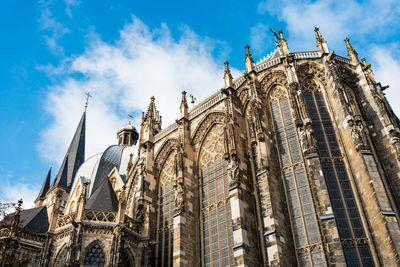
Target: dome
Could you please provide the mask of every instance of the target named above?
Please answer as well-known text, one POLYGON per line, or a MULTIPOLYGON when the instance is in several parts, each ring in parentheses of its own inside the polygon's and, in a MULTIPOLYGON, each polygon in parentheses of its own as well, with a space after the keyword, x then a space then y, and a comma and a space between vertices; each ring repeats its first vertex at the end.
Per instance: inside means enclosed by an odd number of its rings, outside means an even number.
POLYGON ((94 192, 104 179, 108 177, 109 174, 115 167, 118 171, 122 179, 125 181, 126 177, 126 171, 128 163, 130 158, 130 154, 137 155, 137 146, 117 145, 112 145, 107 148, 104 152, 97 154, 88 159, 81 165, 76 174, 74 178, 74 186, 81 179, 79 178, 84 178, 90 181, 88 189, 87 199, 94 192))
POLYGON ((127 125, 120 129, 118 132, 127 131, 133 131, 137 132, 136 128, 132 125, 131 126, 130 120, 127 125))

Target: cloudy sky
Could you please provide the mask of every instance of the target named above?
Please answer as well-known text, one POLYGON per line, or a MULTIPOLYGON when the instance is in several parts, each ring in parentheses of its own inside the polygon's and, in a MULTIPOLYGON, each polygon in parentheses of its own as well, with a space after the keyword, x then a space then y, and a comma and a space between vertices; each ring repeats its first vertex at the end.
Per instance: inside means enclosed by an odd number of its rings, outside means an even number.
POLYGON ((396 0, 366 1, 342 0, 292 1, 286 0, 254 1, 176 1, 158 1, 52 0, 48 1, 2 0, 0 12, 0 31, 2 37, 0 44, 0 107, 1 111, 0 130, 0 200, 14 202, 21 197, 25 200, 24 207, 31 207, 50 166, 54 166, 53 179, 84 109, 85 93, 89 91, 92 95, 87 113, 86 157, 102 151, 108 146, 116 142, 116 131, 128 122, 128 113, 134 116, 133 122, 137 128, 141 112, 146 109, 152 95, 156 96, 156 104, 163 118, 164 128, 177 117, 181 90, 186 90, 200 101, 223 86, 223 61, 228 60, 236 78, 244 69, 244 45, 249 44, 256 62, 274 50, 274 39, 268 28, 283 29, 291 51, 316 51, 313 28, 319 27, 330 48, 340 55, 347 56, 343 39, 348 36, 361 57, 365 57, 372 64, 375 75, 384 85, 388 84, 387 97, 399 115, 400 107, 396 104, 400 99, 400 2, 396 0))

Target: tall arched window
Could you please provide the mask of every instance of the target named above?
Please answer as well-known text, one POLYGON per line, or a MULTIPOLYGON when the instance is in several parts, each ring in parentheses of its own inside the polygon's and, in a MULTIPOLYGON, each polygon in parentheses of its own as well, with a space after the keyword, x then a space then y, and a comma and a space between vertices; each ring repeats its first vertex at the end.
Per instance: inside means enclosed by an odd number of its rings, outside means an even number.
POLYGON ((269 107, 272 115, 281 169, 281 174, 284 182, 285 192, 287 200, 297 259, 300 266, 326 266, 326 262, 323 250, 319 228, 314 206, 312 196, 302 153, 300 147, 299 141, 292 114, 288 96, 285 89, 281 87, 275 87, 271 92, 269 98, 269 107))
POLYGON ((328 110, 325 103, 321 88, 314 80, 309 79, 304 82, 304 97, 309 115, 312 121, 312 126, 317 143, 318 150, 326 183, 343 248, 346 260, 348 266, 372 266, 374 265, 366 238, 359 212, 343 159, 328 110))
POLYGON ((158 266, 172 266, 173 260, 173 226, 174 204, 174 194, 173 181, 175 177, 175 162, 174 160, 176 152, 172 151, 167 158, 162 168, 160 173, 159 184, 160 187, 159 192, 159 214, 158 237, 158 266))
POLYGON ((55 266, 59 266, 61 267, 66 266, 68 265, 67 260, 68 253, 67 246, 64 246, 60 251, 57 256, 56 259, 55 266))
POLYGON ((205 139, 200 150, 199 160, 199 164, 201 180, 201 216, 202 238, 202 244, 203 266, 234 266, 232 245, 233 238, 231 209, 229 199, 229 183, 227 173, 227 162, 223 159, 224 129, 222 125, 217 124, 210 130, 205 139))
POLYGON ((84 262, 84 266, 87 267, 101 267, 105 265, 105 256, 103 251, 99 244, 94 244, 87 252, 85 256, 84 262))

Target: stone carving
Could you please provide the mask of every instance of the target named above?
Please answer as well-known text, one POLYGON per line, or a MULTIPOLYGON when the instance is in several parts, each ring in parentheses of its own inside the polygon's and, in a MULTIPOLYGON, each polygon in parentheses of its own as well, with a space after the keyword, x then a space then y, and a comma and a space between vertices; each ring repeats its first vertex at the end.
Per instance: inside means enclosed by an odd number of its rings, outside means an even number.
POLYGON ((135 192, 141 192, 143 188, 143 184, 145 179, 146 173, 145 167, 146 169, 145 159, 143 158, 139 160, 138 167, 138 180, 135 188, 135 192))
POLYGON ((285 72, 278 70, 280 71, 272 71, 268 73, 260 79, 260 83, 265 93, 268 93, 268 90, 272 88, 272 86, 276 84, 286 86, 287 84, 287 80, 285 72))
POLYGON ((394 151, 396 154, 398 159, 400 160, 400 133, 396 131, 394 129, 390 131, 390 142, 394 151))
POLYGON ((179 212, 178 213, 184 210, 184 197, 183 182, 177 181, 174 187, 175 187, 175 212, 179 212))
POLYGON ((348 123, 349 127, 352 138, 356 147, 357 152, 358 151, 369 148, 368 147, 368 145, 366 137, 364 132, 364 128, 360 119, 359 121, 358 119, 357 123, 354 123, 354 121, 352 119, 348 121, 348 123))
POLYGON ((201 138, 203 138, 207 133, 210 128, 216 123, 224 123, 226 115, 223 110, 218 112, 214 112, 210 113, 207 115, 205 117, 199 124, 196 128, 193 135, 192 140, 192 144, 196 144, 197 145, 201 143, 201 138))
POLYGON ((236 156, 232 156, 229 161, 228 165, 227 170, 229 181, 229 187, 234 187, 238 185, 240 181, 239 180, 239 160, 236 156))
POLYGON ((301 127, 300 130, 300 138, 301 146, 303 151, 305 155, 311 154, 316 152, 316 141, 315 139, 313 130, 311 126, 311 122, 309 121, 307 121, 305 125, 306 126, 301 127))

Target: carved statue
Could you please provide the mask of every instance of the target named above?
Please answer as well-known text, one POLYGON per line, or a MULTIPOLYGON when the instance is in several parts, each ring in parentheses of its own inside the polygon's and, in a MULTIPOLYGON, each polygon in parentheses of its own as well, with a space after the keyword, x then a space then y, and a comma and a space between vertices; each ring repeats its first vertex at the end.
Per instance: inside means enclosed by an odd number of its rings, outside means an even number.
POLYGON ((239 161, 237 157, 236 156, 232 156, 230 160, 228 165, 227 170, 229 181, 229 185, 230 187, 237 186, 239 183, 239 161))
POLYGON ((184 210, 184 194, 183 185, 183 181, 177 181, 175 187, 175 210, 176 212, 180 212, 184 210))
POLYGON ((349 122, 348 123, 351 135, 356 147, 357 152, 358 151, 362 149, 366 149, 368 147, 366 137, 364 133, 364 129, 361 121, 357 121, 357 124, 355 124, 353 120, 349 120, 349 122))
POLYGON ((311 122, 307 122, 305 126, 301 127, 300 132, 300 140, 302 149, 305 154, 309 154, 317 152, 316 151, 316 141, 314 136, 314 132, 311 126, 311 122))
POLYGON ((134 220, 135 218, 135 221, 139 223, 143 223, 144 221, 145 213, 144 206, 143 204, 139 204, 136 210, 134 220))
POLYGON ((145 165, 145 159, 141 159, 138 165, 138 180, 136 185, 135 192, 137 192, 141 191, 143 187, 143 183, 146 175, 145 165))

